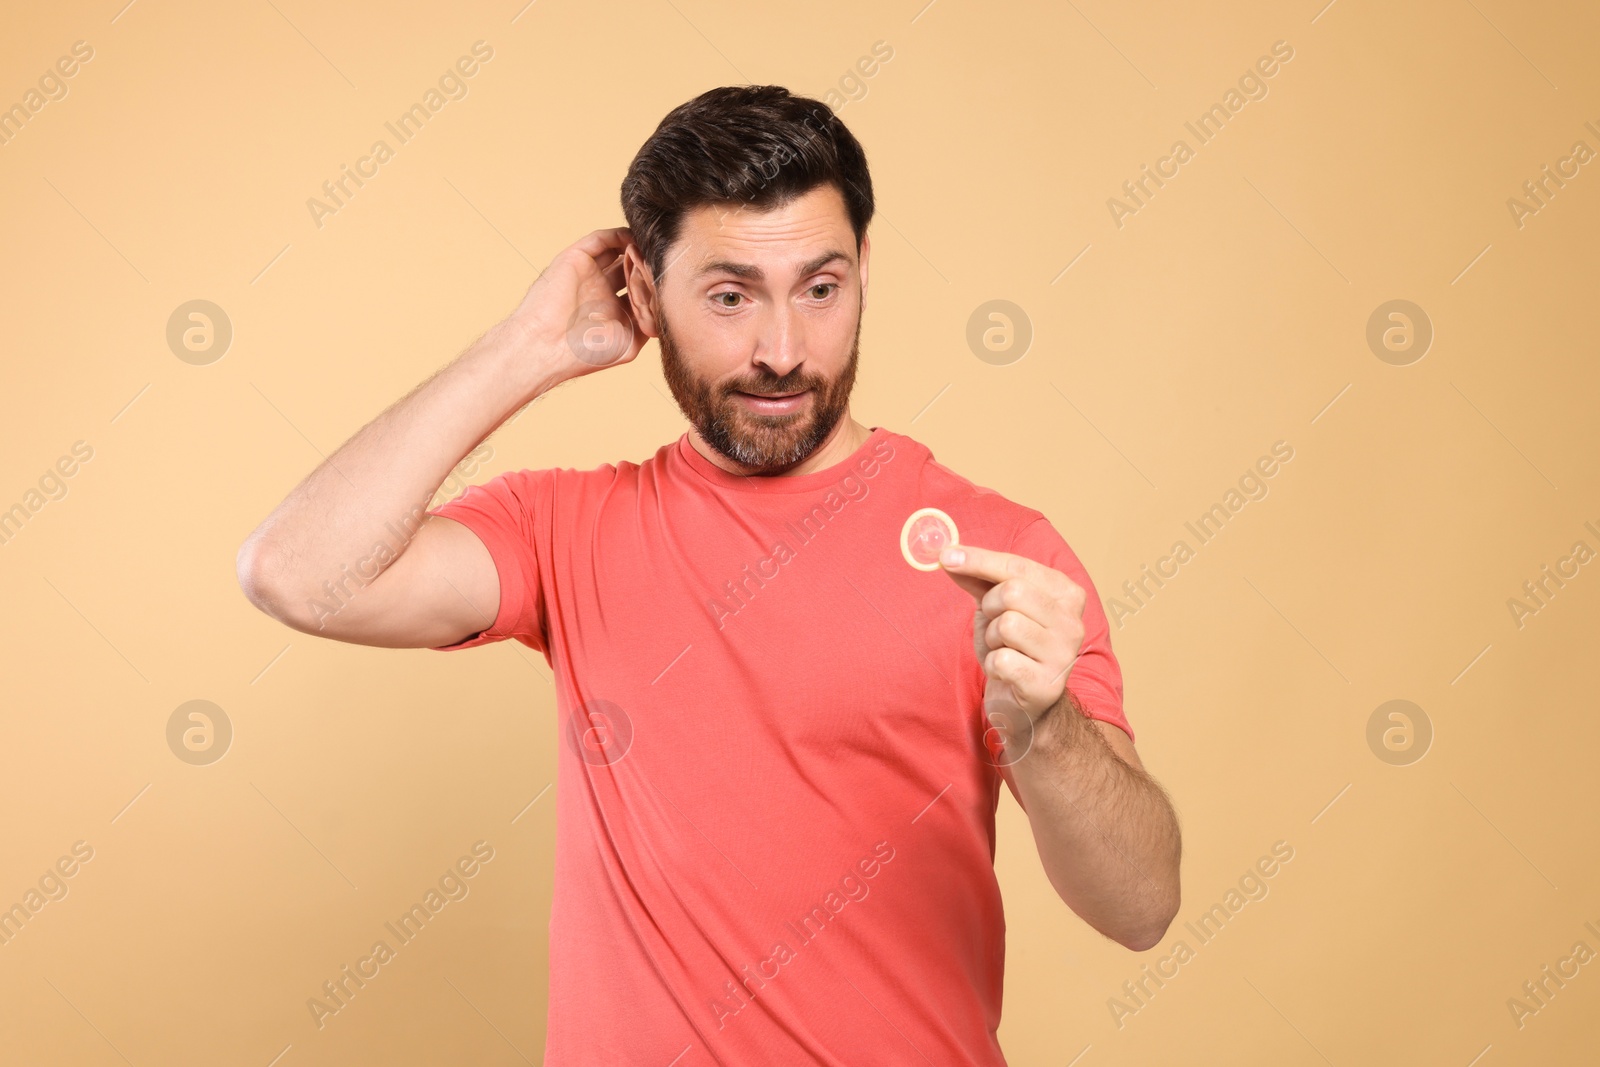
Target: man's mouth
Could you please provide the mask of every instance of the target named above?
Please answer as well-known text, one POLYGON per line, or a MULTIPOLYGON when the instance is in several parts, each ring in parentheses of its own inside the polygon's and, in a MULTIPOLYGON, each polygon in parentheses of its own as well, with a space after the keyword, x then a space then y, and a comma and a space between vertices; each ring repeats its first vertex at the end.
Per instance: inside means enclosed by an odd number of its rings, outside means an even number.
POLYGON ((741 391, 736 394, 747 408, 761 414, 786 414, 799 408, 811 390, 794 390, 781 393, 758 393, 741 391))

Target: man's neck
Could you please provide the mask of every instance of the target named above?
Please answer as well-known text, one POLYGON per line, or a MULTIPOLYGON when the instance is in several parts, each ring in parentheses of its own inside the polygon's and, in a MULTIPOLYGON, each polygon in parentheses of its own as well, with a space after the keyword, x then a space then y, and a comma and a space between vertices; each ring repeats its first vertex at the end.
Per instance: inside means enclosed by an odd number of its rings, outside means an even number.
MULTIPOLYGON (((774 476, 780 477, 799 476, 826 469, 847 459, 864 444, 871 432, 869 428, 856 421, 847 410, 828 437, 809 455, 793 466, 774 476)), ((692 447, 714 465, 730 473, 745 476, 760 476, 758 471, 737 463, 709 446, 692 427, 689 434, 692 447)))

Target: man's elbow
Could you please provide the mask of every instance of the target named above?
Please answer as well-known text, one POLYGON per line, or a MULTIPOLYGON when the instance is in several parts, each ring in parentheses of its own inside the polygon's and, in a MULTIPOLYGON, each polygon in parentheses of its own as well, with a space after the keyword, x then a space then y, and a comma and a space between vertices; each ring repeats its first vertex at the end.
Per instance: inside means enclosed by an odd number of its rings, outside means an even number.
POLYGON ((1172 917, 1156 925, 1148 926, 1124 938, 1117 939, 1122 945, 1132 951, 1143 952, 1157 947, 1161 942, 1172 922, 1172 917))
POLYGON ((293 600, 283 585, 284 572, 281 555, 274 546, 258 535, 253 535, 241 545, 236 557, 236 578, 246 598, 259 610, 277 620, 294 626, 289 606, 293 600))
POLYGON ((1136 952, 1147 951, 1159 945, 1176 917, 1180 903, 1178 890, 1174 889, 1169 902, 1165 903, 1157 909, 1156 913, 1141 924, 1132 928, 1122 936, 1113 938, 1125 947, 1136 952))

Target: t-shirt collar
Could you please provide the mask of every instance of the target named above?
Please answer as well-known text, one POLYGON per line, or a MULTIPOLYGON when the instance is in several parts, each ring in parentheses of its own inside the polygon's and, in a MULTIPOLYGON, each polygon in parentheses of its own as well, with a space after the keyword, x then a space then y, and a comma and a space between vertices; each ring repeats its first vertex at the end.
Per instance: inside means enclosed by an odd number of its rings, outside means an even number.
POLYGON ((758 493, 788 493, 811 492, 835 483, 855 470, 857 463, 892 432, 882 427, 871 427, 868 438, 850 456, 829 467, 801 475, 740 475, 724 470, 703 456, 694 448, 688 430, 679 438, 676 451, 680 459, 701 478, 720 488, 736 491, 758 493))

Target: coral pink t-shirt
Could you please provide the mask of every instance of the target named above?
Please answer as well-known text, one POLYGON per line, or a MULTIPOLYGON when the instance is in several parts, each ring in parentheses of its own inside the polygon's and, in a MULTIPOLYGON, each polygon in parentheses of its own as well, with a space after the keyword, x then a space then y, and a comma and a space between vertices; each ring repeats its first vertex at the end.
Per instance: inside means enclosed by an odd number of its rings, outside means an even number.
POLYGON ((501 605, 491 627, 448 650, 512 638, 544 653, 554 672, 560 735, 546 1065, 821 1065, 1005 1064, 995 1035, 1001 1016, 1005 921, 993 863, 1000 775, 981 701, 986 682, 973 650, 974 599, 943 572, 913 569, 901 554, 901 527, 914 510, 936 506, 953 518, 963 543, 1019 553, 1062 571, 1087 591, 1084 644, 1066 684, 1088 714, 1132 733, 1122 709, 1122 683, 1101 601, 1078 559, 1045 517, 949 471, 918 441, 879 427, 847 461, 804 476, 742 477, 721 470, 693 449, 687 433, 643 463, 507 472, 432 511, 470 527, 488 547, 500 575, 501 605))

